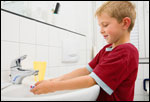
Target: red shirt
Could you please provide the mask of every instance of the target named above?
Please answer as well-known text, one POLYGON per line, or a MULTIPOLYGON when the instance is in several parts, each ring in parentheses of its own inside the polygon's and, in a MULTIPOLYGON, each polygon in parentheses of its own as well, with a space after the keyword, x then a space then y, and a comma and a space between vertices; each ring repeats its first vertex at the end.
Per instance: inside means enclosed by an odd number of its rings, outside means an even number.
POLYGON ((94 78, 97 83, 101 88, 100 89, 100 93, 97 99, 97 101, 133 101, 134 96, 134 92, 135 82, 137 76, 138 66, 139 57, 138 50, 130 43, 126 43, 118 46, 113 49, 109 48, 113 45, 109 44, 105 46, 104 47, 89 64, 89 66, 88 70, 92 72, 91 73, 90 76, 94 78))

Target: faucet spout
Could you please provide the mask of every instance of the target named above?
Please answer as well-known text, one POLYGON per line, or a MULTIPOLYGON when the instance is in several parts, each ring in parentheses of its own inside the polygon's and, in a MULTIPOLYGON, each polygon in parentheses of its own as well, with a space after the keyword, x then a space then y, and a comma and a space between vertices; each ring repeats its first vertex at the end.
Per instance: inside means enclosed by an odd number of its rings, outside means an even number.
POLYGON ((22 56, 12 61, 11 66, 10 65, 11 72, 10 76, 11 78, 11 82, 14 84, 21 84, 23 79, 28 76, 34 75, 38 75, 38 72, 40 71, 36 70, 22 69, 21 62, 21 61, 27 57, 27 55, 23 55, 25 56, 22 56))
POLYGON ((22 75, 24 76, 37 75, 38 75, 38 72, 40 71, 36 70, 26 70, 25 73, 24 71, 22 75))
POLYGON ((22 81, 25 77, 33 75, 38 75, 38 72, 40 71, 36 70, 26 70, 18 68, 19 69, 11 71, 11 82, 14 84, 22 84, 22 81))

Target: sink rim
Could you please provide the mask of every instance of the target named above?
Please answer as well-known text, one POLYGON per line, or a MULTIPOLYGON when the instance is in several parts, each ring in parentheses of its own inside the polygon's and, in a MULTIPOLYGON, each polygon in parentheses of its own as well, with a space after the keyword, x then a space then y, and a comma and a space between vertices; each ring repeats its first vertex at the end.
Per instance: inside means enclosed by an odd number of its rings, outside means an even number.
MULTIPOLYGON (((67 96, 65 95, 72 97, 74 95, 78 94, 79 93, 83 93, 87 91, 95 89, 93 90, 98 91, 97 93, 99 94, 100 87, 96 84, 97 85, 94 85, 88 88, 83 88, 74 90, 62 90, 67 92, 61 94, 51 95, 51 97, 46 94, 42 94, 41 97, 39 94, 39 97, 14 97, 6 96, 1 94, 2 101, 3 100, 27 100, 25 101, 32 100, 47 100, 51 99, 55 100, 58 99, 58 100, 62 97, 63 98, 67 96), (68 92, 66 91, 68 91, 70 92, 68 92)), ((2 91, 1 89, 1 93, 5 90, 4 88, 2 91)), ((61 91, 55 91, 58 92, 63 92, 61 91)))

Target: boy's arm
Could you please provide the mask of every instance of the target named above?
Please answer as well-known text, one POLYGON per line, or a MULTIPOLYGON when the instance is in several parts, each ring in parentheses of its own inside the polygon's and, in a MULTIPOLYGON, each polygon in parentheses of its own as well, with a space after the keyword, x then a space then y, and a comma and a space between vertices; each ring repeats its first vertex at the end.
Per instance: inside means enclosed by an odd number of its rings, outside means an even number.
POLYGON ((90 73, 85 66, 84 68, 80 68, 73 71, 69 73, 63 75, 59 77, 53 79, 49 79, 52 81, 53 80, 61 81, 73 78, 86 75, 90 74, 90 73))
MULTIPOLYGON (((59 77, 47 80, 48 81, 62 81, 70 79, 77 77, 78 77, 90 74, 91 73, 87 70, 86 66, 85 68, 80 68, 73 71, 69 73, 63 75, 59 77)), ((36 86, 44 82, 46 82, 46 80, 41 80, 43 81, 37 81, 39 82, 35 83, 36 86)))
POLYGON ((65 90, 69 90, 82 88, 86 88, 92 86, 96 84, 96 82, 93 78, 88 75, 84 75, 86 76, 82 76, 70 79, 62 81, 58 81, 54 82, 53 86, 54 84, 53 88, 54 86, 54 91, 65 90))
POLYGON ((39 84, 35 86, 36 87, 32 89, 31 92, 33 92, 35 94, 42 94, 52 92, 63 90, 69 90, 76 89, 85 88, 95 85, 96 83, 94 79, 88 75, 84 75, 86 76, 82 76, 66 80, 62 81, 50 81, 46 80, 39 84))

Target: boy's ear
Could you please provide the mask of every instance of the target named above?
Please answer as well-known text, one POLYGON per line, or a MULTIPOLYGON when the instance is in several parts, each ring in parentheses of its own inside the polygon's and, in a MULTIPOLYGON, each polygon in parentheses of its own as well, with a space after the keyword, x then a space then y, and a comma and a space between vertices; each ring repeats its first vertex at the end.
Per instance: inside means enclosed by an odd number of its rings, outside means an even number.
POLYGON ((124 19, 123 17, 122 24, 123 29, 128 29, 131 23, 131 19, 129 17, 125 17, 124 19))

